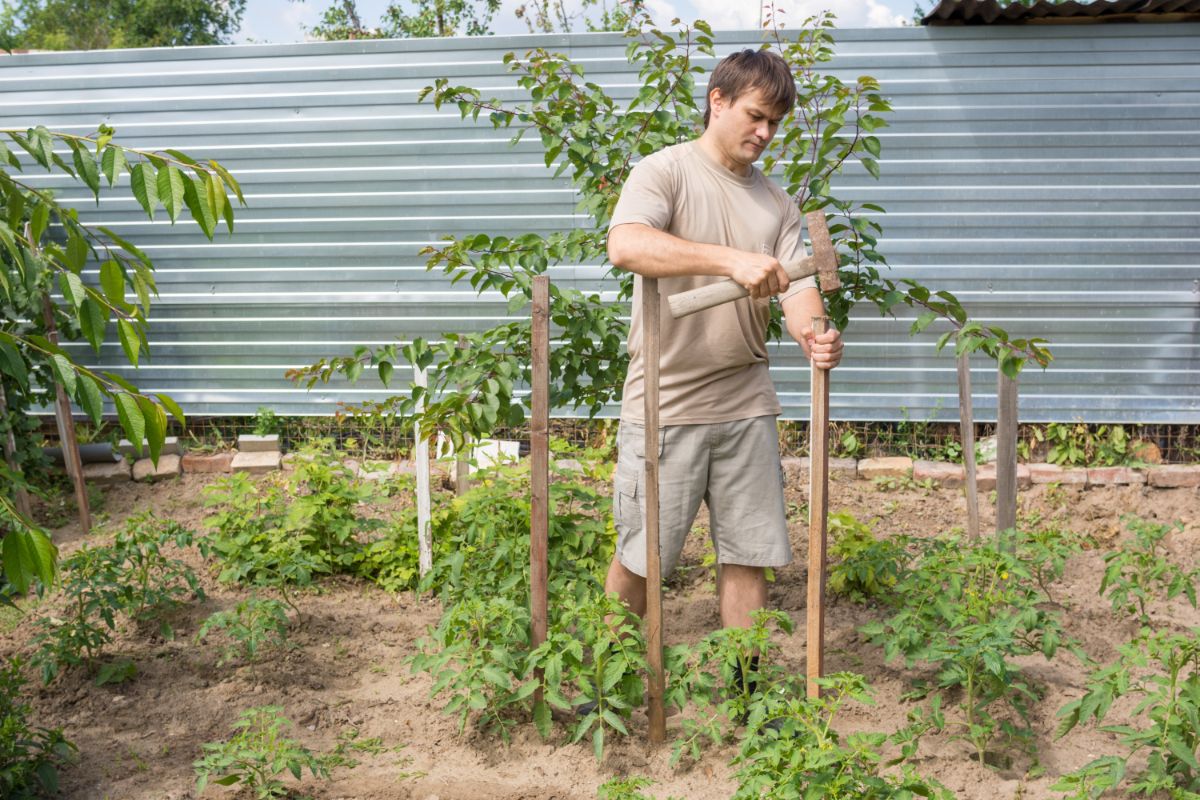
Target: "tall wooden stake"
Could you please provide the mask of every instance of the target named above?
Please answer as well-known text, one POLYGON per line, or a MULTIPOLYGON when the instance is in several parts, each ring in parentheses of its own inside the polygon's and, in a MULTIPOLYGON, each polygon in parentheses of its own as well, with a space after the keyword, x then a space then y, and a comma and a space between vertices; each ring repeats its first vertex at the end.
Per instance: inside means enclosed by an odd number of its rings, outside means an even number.
MULTIPOLYGON (((824 674, 824 645, 826 570, 826 549, 828 502, 828 458, 829 390, 828 370, 819 368, 814 365, 811 370, 810 473, 809 504, 809 544, 807 600, 807 695, 811 698, 820 697, 820 688, 816 681, 824 674)), ((818 335, 827 331, 828 317, 814 317, 812 321, 813 332, 818 335)))
MULTIPOLYGON (((530 554, 531 615, 531 647, 536 648, 546 640, 548 621, 548 544, 549 508, 549 277, 540 274, 533 280, 532 331, 532 369, 531 373, 532 405, 531 428, 531 531, 530 554)), ((536 698, 542 700, 539 688, 536 698)))
MULTIPOLYGON (((423 578, 432 568, 430 464, 429 443, 421 434, 419 424, 414 424, 415 448, 415 461, 418 526, 419 572, 423 578)), ((427 371, 414 366, 414 383, 421 387, 428 387, 427 371)), ((425 403, 422 398, 417 410, 424 410, 425 403)))
MULTIPOLYGON (((998 535, 1015 528, 1017 499, 1017 455, 1016 451, 1018 422, 1018 385, 1016 379, 1008 377, 998 370, 997 471, 996 531, 998 535)), ((1007 535, 1000 545, 1010 551, 1015 548, 1015 538, 1007 535)))
MULTIPOLYGON (((469 458, 473 449, 472 445, 464 445, 456 455, 455 464, 455 492, 457 496, 463 496, 470 488, 470 473, 469 458)), ((457 347, 463 351, 466 347, 465 340, 459 340, 457 347)))
POLYGON ((659 537, 659 454, 658 445, 659 411, 660 303, 657 278, 642 278, 642 293, 645 443, 645 498, 644 527, 646 538, 646 620, 649 672, 647 680, 649 739, 652 744, 665 742, 665 711, 664 707, 665 679, 663 664, 663 639, 662 582, 659 537))
MULTIPOLYGON (((65 467, 73 482, 81 528, 85 534, 90 532, 91 525, 90 510, 72 414, 70 400, 61 384, 55 381, 55 415, 65 467)), ((47 337, 52 344, 58 345, 58 335, 51 302, 48 295, 42 296, 44 321, 47 328, 47 337)))
MULTIPOLYGON (((11 426, 6 432, 3 447, 5 461, 8 468, 14 475, 20 472, 16 460, 16 448, 15 437, 11 426)), ((14 490, 14 501, 17 512, 27 519, 31 518, 32 512, 28 491, 22 486, 16 486, 14 490)), ((6 392, 1 381, 0 383, 0 418, 6 418, 8 412, 6 392)))
POLYGON ((968 536, 971 541, 978 540, 980 532, 979 511, 975 454, 974 426, 969 354, 965 353, 957 357, 957 365, 960 411, 960 428, 965 474, 965 488, 968 516, 968 536))

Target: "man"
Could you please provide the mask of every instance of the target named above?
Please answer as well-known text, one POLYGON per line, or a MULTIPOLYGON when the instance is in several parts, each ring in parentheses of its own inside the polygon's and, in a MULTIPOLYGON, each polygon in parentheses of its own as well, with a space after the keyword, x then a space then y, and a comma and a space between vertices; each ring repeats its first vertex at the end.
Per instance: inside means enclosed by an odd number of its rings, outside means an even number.
POLYGON ((660 377, 660 538, 663 575, 674 569, 702 498, 707 503, 719 570, 718 593, 722 626, 749 627, 752 612, 767 603, 765 568, 785 566, 791 559, 775 418, 781 411, 769 374, 765 337, 771 296, 779 295, 789 331, 816 367, 831 369, 839 363, 843 345, 836 329, 814 337, 810 319, 826 312, 813 278, 791 284, 781 264, 804 255, 800 214, 791 198, 753 166, 796 101, 794 80, 783 58, 770 52, 746 50, 722 59, 710 77, 704 133, 696 140, 668 147, 640 161, 627 179, 609 226, 608 255, 613 265, 637 273, 628 347, 630 354, 618 439, 619 457, 614 479, 614 510, 619 542, 606 579, 606 591, 617 593, 636 614, 645 614, 645 541, 642 526, 644 448, 641 277, 658 278, 662 302, 660 377), (750 291, 749 297, 673 321, 666 306, 667 296, 730 277, 750 291))

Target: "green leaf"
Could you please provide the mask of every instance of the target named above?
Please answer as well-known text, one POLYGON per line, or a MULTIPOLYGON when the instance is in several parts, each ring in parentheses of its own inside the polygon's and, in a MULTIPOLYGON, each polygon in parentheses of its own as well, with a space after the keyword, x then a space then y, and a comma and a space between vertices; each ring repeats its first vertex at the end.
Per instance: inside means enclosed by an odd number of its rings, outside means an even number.
POLYGON ((138 364, 138 360, 140 345, 140 341, 136 331, 131 323, 125 319, 118 319, 117 323, 118 327, 118 334, 123 349, 129 362, 136 367, 138 364))
POLYGON ((107 308, 91 297, 85 298, 79 311, 78 317, 83 333, 95 352, 99 353, 103 342, 109 312, 107 308))
POLYGON ((181 408, 174 399, 167 395, 159 393, 154 395, 167 411, 178 421, 181 426, 186 426, 186 419, 184 413, 181 408))
POLYGON ((379 363, 378 368, 380 381, 386 388, 388 385, 394 369, 393 365, 389 362, 384 361, 379 363))
POLYGON ((114 260, 108 260, 102 263, 100 271, 100 284, 104 294, 113 305, 120 307, 125 306, 125 292, 126 282, 124 272, 118 262, 114 260))
POLYGON ((35 205, 30 217, 30 234, 32 242, 35 244, 41 240, 42 236, 48 227, 50 215, 50 207, 44 203, 38 201, 35 205))
POLYGON ((166 165, 159 169, 157 176, 157 185, 158 195, 172 222, 176 221, 184 206, 186 177, 177 167, 166 165))
POLYGON ((101 168, 110 187, 114 184, 121 174, 128 169, 128 164, 124 150, 118 146, 109 145, 103 152, 101 163, 101 168))
POLYGON ((239 184, 227 169, 214 160, 210 160, 208 163, 220 176, 225 183, 233 190, 241 205, 246 205, 245 199, 239 184))
POLYGON ((25 393, 29 391, 28 372, 25 360, 15 346, 6 342, 0 342, 0 370, 14 379, 25 393))
POLYGON ((73 148, 73 159, 77 172, 84 182, 93 192, 98 203, 100 184, 100 174, 95 158, 89 150, 76 144, 73 148))
POLYGON ((138 456, 142 456, 142 442, 145 437, 146 427, 144 418, 136 400, 132 394, 117 392, 113 397, 119 420, 128 440, 132 443, 138 456))
POLYGON ((137 396, 136 401, 144 419, 150 459, 157 465, 163 444, 165 440, 167 422, 165 413, 161 407, 145 396, 137 396))
POLYGON ((132 194, 150 218, 154 220, 154 211, 159 201, 157 178, 152 168, 142 162, 134 165, 130 173, 132 194))
POLYGON ((78 310, 87 296, 86 290, 80 277, 75 272, 59 272, 59 284, 64 297, 72 307, 78 310))
POLYGON ((95 425, 99 426, 102 421, 103 403, 103 395, 96 381, 88 375, 79 374, 78 379, 79 388, 78 399, 80 405, 92 420, 95 425))
POLYGON ((50 357, 50 364, 55 375, 57 382, 62 385, 67 394, 73 396, 76 388, 76 372, 71 362, 65 355, 55 354, 50 357))
POLYGON ((202 183, 184 177, 184 201, 192 217, 197 223, 207 238, 211 241, 215 231, 216 219, 209 205, 200 195, 202 183))
POLYGON ((18 528, 7 530, 2 540, 4 574, 11 586, 19 593, 26 592, 35 578, 47 587, 54 583, 57 549, 50 539, 41 529, 34 527, 18 528))
POLYGON ((74 228, 70 228, 66 250, 66 266, 75 273, 79 273, 86 264, 90 251, 90 247, 82 235, 74 228))

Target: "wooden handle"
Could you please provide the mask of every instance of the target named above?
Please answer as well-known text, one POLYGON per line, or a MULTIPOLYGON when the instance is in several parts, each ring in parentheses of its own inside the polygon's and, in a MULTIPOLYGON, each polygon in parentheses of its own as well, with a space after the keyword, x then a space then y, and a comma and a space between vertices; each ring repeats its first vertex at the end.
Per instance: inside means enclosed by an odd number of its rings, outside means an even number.
MULTIPOLYGON (((813 275, 817 275, 822 292, 830 292, 841 287, 837 271, 837 258, 823 211, 815 211, 805 215, 812 246, 812 254, 783 266, 790 280, 794 281, 813 275)), ((668 302, 671 315, 676 319, 748 296, 750 292, 731 279, 719 282, 670 296, 668 302)))
MULTIPOLYGON (((668 299, 671 316, 676 319, 741 298, 748 296, 750 292, 730 278, 716 283, 672 295, 668 299)), ((815 259, 810 256, 783 266, 790 280, 795 281, 818 273, 819 267, 815 259)))

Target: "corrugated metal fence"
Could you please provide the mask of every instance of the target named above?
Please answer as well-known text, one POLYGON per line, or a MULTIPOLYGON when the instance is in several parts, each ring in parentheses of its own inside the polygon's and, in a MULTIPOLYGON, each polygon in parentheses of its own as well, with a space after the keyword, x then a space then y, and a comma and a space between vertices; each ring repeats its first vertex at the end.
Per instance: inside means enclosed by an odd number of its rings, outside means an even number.
MULTIPOLYGON (((102 120, 116 127, 119 141, 140 148, 172 148, 220 160, 241 179, 251 207, 241 210, 235 234, 208 244, 192 224, 148 223, 125 190, 93 204, 85 190, 31 169, 31 182, 60 189, 88 221, 107 224, 143 246, 157 264, 161 295, 152 312, 151 357, 134 373, 110 344, 101 359, 146 389, 172 393, 191 415, 239 414, 267 404, 280 413, 330 413, 339 399, 356 402, 384 394, 373 378, 306 391, 283 380, 283 370, 369 345, 488 325, 506 318, 505 304, 425 271, 419 249, 446 234, 543 232, 583 225, 567 182, 550 179, 535 136, 510 149, 507 134, 416 102, 417 92, 440 75, 506 99, 519 99, 500 56, 537 45, 567 52, 610 92, 629 97, 638 85, 617 35, 574 35, 36 54, 0 58, 0 127, 46 126, 73 132, 90 132, 102 120)), ((957 292, 977 317, 1051 340, 1057 359, 1045 374, 1035 368, 1022 378, 1022 419, 1192 423, 1200 417, 1200 24, 842 30, 832 71, 848 80, 865 73, 877 76, 897 109, 883 139, 882 180, 874 181, 855 163, 839 181, 845 195, 885 206, 883 251, 898 276, 957 292)), ((847 357, 832 382, 834 418, 859 420, 948 419, 957 414, 953 357, 933 353, 933 334, 910 339, 905 320, 882 319, 865 308, 850 322, 847 357)), ((797 345, 785 343, 774 352, 774 376, 788 417, 806 418, 808 374, 797 345)), ((978 419, 992 415, 993 368, 981 358, 973 365, 978 419)), ((583 265, 554 269, 553 279, 601 289, 604 267, 583 265)), ((718 54, 758 42, 758 33, 725 34, 718 54)))

